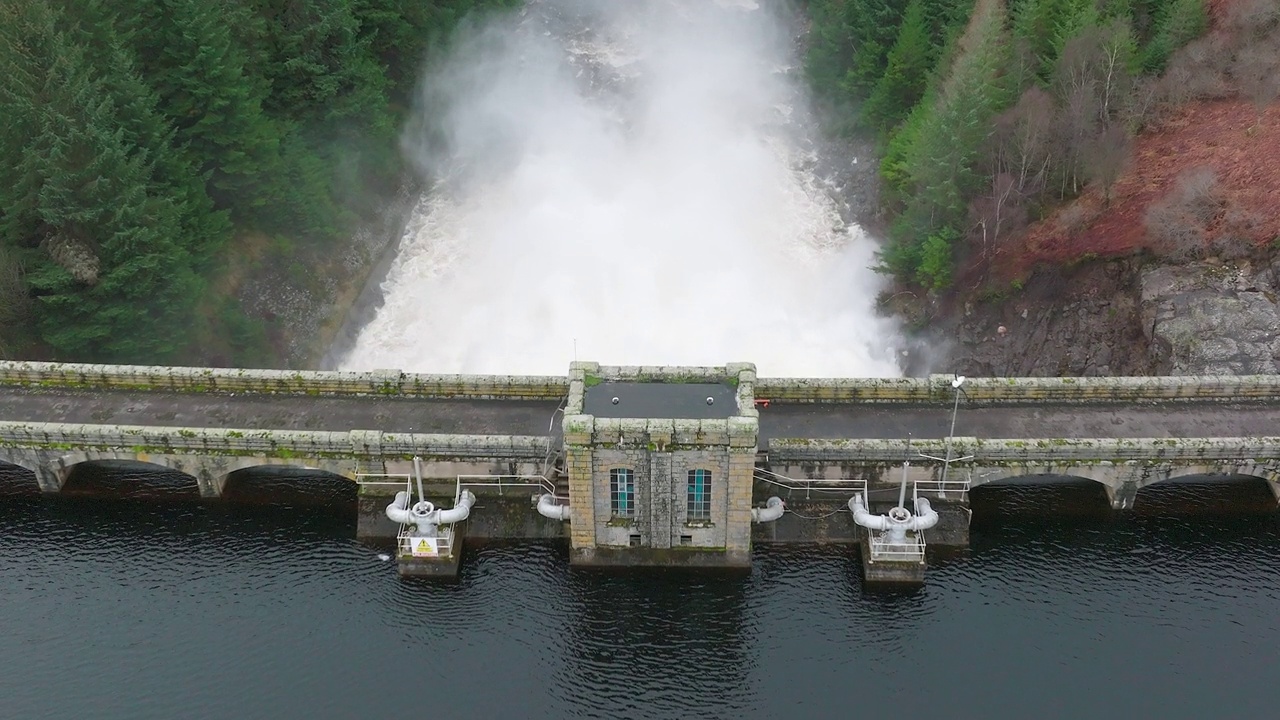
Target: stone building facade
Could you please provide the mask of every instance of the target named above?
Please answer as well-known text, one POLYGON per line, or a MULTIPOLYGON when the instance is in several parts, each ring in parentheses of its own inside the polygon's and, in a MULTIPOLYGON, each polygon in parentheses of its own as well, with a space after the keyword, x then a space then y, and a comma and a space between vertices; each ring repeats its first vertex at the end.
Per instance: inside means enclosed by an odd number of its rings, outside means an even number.
POLYGON ((752 485, 758 434, 758 417, 754 405, 755 366, 743 363, 719 367, 665 368, 601 366, 595 363, 574 363, 569 373, 570 391, 563 424, 571 509, 571 560, 578 565, 692 565, 749 566, 750 560, 752 485))

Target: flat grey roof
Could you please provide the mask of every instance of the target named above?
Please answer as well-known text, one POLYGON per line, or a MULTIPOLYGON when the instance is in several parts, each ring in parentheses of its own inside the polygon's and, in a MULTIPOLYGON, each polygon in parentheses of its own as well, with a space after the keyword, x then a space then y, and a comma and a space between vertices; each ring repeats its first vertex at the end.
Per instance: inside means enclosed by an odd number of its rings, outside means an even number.
POLYGON ((736 389, 724 383, 605 382, 586 388, 583 413, 604 418, 620 418, 725 419, 737 413, 736 389))

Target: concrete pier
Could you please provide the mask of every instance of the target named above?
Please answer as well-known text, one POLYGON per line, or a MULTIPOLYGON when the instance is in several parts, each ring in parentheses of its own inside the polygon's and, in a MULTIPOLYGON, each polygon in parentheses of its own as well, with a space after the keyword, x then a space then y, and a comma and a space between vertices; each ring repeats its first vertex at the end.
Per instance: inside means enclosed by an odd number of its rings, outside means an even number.
MULTIPOLYGON (((420 556, 411 551, 407 553, 404 548, 398 548, 396 559, 398 574, 403 577, 421 577, 454 578, 458 575, 463 554, 463 542, 464 534, 454 527, 449 538, 449 551, 435 556, 420 556)), ((433 545, 424 539, 420 544, 433 545)))

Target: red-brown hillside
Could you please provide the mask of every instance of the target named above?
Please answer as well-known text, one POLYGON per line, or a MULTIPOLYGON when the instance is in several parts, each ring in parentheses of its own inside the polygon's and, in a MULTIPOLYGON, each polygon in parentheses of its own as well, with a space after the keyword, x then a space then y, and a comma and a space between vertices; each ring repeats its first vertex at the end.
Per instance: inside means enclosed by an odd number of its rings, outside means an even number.
POLYGON ((1091 253, 1101 256, 1125 254, 1148 245, 1144 218, 1150 205, 1168 195, 1180 173, 1201 167, 1214 170, 1222 193, 1237 207, 1253 214, 1252 240, 1263 243, 1280 235, 1280 103, 1270 106, 1260 121, 1253 105, 1243 100, 1192 102, 1156 131, 1141 134, 1135 141, 1130 163, 1114 186, 1112 204, 1105 206, 1100 189, 1090 187, 1080 198, 1029 229, 1025 235, 1020 258, 1008 269, 1016 271, 1038 262, 1063 262, 1091 253))
MULTIPOLYGON (((1230 90, 1211 99, 1189 101, 1163 122, 1135 137, 1128 165, 1113 187, 1112 201, 1108 206, 1099 187, 1088 187, 1080 197, 1028 228, 999 261, 998 276, 1020 276, 1037 263, 1057 264, 1091 254, 1101 257, 1121 255, 1154 245, 1146 221, 1150 207, 1170 197, 1182 175, 1201 169, 1211 170, 1216 179, 1216 195, 1224 211, 1204 229, 1206 243, 1228 236, 1260 243, 1280 239, 1280 103, 1273 102, 1259 118, 1255 104, 1242 97, 1223 97, 1233 94, 1230 90)), ((1208 0, 1212 30, 1202 41, 1201 63, 1214 64, 1213 56, 1238 45, 1252 5, 1263 6, 1270 0, 1208 0)), ((1234 83, 1219 75, 1229 89, 1234 83)))

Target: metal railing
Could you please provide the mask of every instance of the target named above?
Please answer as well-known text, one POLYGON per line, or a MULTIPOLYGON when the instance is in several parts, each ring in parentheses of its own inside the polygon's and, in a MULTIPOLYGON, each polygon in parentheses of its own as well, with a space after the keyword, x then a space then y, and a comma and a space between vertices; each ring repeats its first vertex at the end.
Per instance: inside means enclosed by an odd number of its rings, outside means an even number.
POLYGON ((804 491, 806 499, 810 499, 813 492, 822 493, 838 493, 842 495, 847 495, 859 493, 867 494, 867 482, 861 479, 845 478, 828 479, 824 478, 814 479, 801 479, 791 478, 766 469, 755 467, 753 475, 754 479, 791 491, 804 491))
POLYGON ((466 487, 498 487, 500 497, 506 488, 536 488, 542 493, 551 494, 559 500, 569 500, 567 496, 557 494, 555 483, 543 475, 458 475, 455 496, 455 503, 460 496, 462 489, 466 487))
POLYGON ((913 497, 919 496, 922 492, 934 495, 937 499, 946 500, 954 499, 963 500, 967 499, 971 484, 971 480, 967 478, 963 480, 914 480, 913 497))
POLYGON ((406 473, 389 474, 377 473, 368 473, 356 472, 355 481, 360 489, 366 486, 399 486, 403 485, 406 489, 411 491, 411 487, 412 477, 406 473), (383 478, 381 479, 368 479, 370 478, 383 478))
MULTIPOLYGON (((829 493, 847 495, 862 493, 869 501, 873 495, 880 496, 896 492, 896 489, 885 487, 869 490, 867 480, 850 478, 820 479, 799 479, 786 476, 758 467, 754 469, 754 479, 788 490, 806 493, 805 498, 811 500, 811 493, 829 493)), ((966 500, 971 487, 971 480, 967 477, 961 480, 937 480, 933 479, 912 481, 912 499, 924 494, 940 500, 966 500)))
POLYGON ((445 526, 438 529, 436 538, 415 537, 409 534, 407 525, 402 524, 397 535, 397 552, 399 557, 404 559, 449 557, 452 555, 454 534, 451 526, 445 526))
POLYGON ((905 562, 924 563, 926 544, 922 533, 909 533, 903 542, 890 542, 886 537, 886 533, 877 533, 869 529, 870 562, 905 562))

